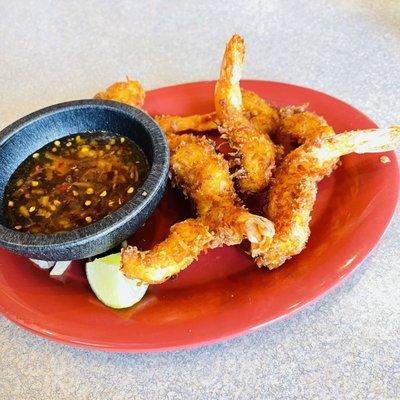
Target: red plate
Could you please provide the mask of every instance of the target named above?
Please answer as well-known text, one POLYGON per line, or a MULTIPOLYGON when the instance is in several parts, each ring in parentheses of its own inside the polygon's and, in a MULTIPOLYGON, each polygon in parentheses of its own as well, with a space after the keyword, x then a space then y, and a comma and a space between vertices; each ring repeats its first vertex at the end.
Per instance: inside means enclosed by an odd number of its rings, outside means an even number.
MULTIPOLYGON (((377 243, 387 227, 396 207, 399 190, 399 172, 395 153, 388 153, 392 163, 380 163, 380 154, 346 156, 342 159, 343 165, 321 183, 312 222, 312 234, 306 250, 279 269, 272 272, 256 268, 251 258, 238 246, 213 250, 201 257, 175 279, 161 285, 151 287, 145 297, 137 306, 121 311, 113 310, 102 305, 91 292, 84 275, 82 264, 76 263, 61 281, 49 278, 48 273, 35 267, 25 258, 0 249, 0 309, 5 316, 26 329, 50 339, 76 346, 112 351, 157 351, 181 348, 220 341, 258 328, 300 309, 329 291, 353 271, 368 255, 377 243)), ((337 132, 377 126, 360 112, 339 100, 317 91, 277 82, 243 81, 242 85, 278 105, 310 103, 310 109, 324 116, 337 132)), ((151 113, 178 114, 182 115, 207 112, 213 110, 213 91, 215 82, 197 82, 154 90, 147 94, 146 109, 151 113)), ((147 225, 131 240, 145 248, 162 239, 172 223, 190 214, 188 205, 177 192, 169 190, 147 225)))

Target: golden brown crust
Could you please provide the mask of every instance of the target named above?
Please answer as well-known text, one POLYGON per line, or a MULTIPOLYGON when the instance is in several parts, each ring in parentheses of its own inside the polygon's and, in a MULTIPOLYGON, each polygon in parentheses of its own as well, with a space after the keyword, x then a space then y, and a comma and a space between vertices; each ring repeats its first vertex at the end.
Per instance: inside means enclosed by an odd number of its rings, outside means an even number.
POLYGON ((321 139, 332 136, 334 133, 332 129, 323 118, 314 113, 307 111, 302 111, 303 107, 300 108, 291 106, 284 109, 280 110, 281 116, 281 123, 278 132, 278 137, 289 137, 298 144, 302 144, 306 141, 312 141, 317 139, 321 139))
MULTIPOLYGON (((231 245, 240 243, 245 237, 263 248, 268 246, 274 233, 273 224, 264 218, 251 214, 241 205, 235 192, 227 161, 215 149, 213 142, 203 137, 198 137, 191 134, 174 134, 175 131, 190 129, 194 126, 198 128, 213 121, 209 116, 192 116, 190 117, 159 117, 158 122, 165 130, 169 144, 171 156, 171 170, 174 184, 180 187, 195 203, 198 218, 184 221, 174 225, 166 239, 149 251, 141 251, 134 247, 129 247, 122 251, 122 270, 126 276, 138 278, 150 283, 161 283, 188 266, 203 251, 226 244, 231 245)), ((122 84, 114 84, 107 91, 108 98, 118 101, 123 101, 135 105, 137 100, 135 96, 126 96, 125 93, 135 93, 139 86, 133 80, 122 84)))
MULTIPOLYGON (((310 233, 309 224, 317 192, 317 183, 335 169, 341 156, 352 153, 380 152, 394 150, 400 147, 400 128, 396 126, 384 129, 353 131, 335 135, 332 129, 328 127, 324 120, 320 118, 320 138, 317 134, 318 128, 311 132, 311 140, 306 139, 304 144, 289 154, 278 168, 274 179, 269 190, 266 214, 275 224, 276 234, 269 249, 257 257, 257 264, 272 269, 278 267, 291 257, 299 253, 304 249, 310 233)), ((294 135, 298 135, 302 132, 298 131, 294 135)))
POLYGON ((134 247, 130 246, 122 251, 122 270, 126 276, 140 279, 148 283, 161 283, 178 273, 196 260, 201 251, 205 251, 213 238, 209 231, 208 227, 199 220, 193 219, 188 219, 172 226, 166 239, 148 251, 141 251, 134 247))
MULTIPOLYGON (((265 100, 255 93, 249 90, 241 89, 243 105, 243 113, 257 131, 262 134, 267 135, 278 130, 280 118, 278 110, 274 107, 268 104, 265 100)), ((191 131, 192 133, 210 131, 222 126, 217 116, 216 112, 211 112, 206 114, 197 114, 188 116, 158 115, 154 117, 156 121, 164 131, 175 132, 180 132, 191 131)))
POLYGON ((126 82, 117 82, 109 86, 105 91, 97 93, 93 98, 99 99, 116 101, 127 104, 137 107, 141 108, 143 106, 145 97, 145 92, 140 82, 127 78, 126 82))
POLYGON ((219 122, 217 119, 215 112, 199 115, 183 116, 185 117, 180 116, 160 115, 155 116, 156 121, 164 132, 183 132, 188 130, 193 131, 202 132, 217 129, 219 122))
MULTIPOLYGON (((215 88, 215 107, 217 115, 222 124, 220 129, 223 138, 226 138, 232 148, 237 150, 237 154, 243 173, 237 175, 239 192, 248 193, 255 193, 265 189, 271 176, 271 172, 275 166, 275 160, 277 148, 266 133, 266 131, 260 132, 246 117, 243 112, 243 103, 240 85, 240 80, 244 57, 244 40, 238 35, 234 35, 227 44, 221 68, 220 76, 215 88)), ((274 119, 272 115, 270 123, 274 126, 274 119)))
MULTIPOLYGON (((352 152, 386 151, 400 146, 400 132, 399 127, 383 130, 351 132, 337 136, 323 119, 310 112, 292 112, 284 114, 280 132, 303 144, 288 155, 278 169, 269 189, 266 213, 275 223, 276 234, 271 243, 274 232, 273 226, 267 219, 251 214, 240 204, 233 187, 227 161, 221 155, 216 153, 213 142, 205 138, 187 134, 177 135, 170 131, 166 131, 171 151, 171 166, 174 184, 182 188, 185 193, 194 200, 198 215, 197 219, 189 219, 174 225, 166 239, 148 251, 141 251, 133 246, 123 251, 123 271, 127 276, 136 277, 151 283, 160 283, 179 272, 193 262, 202 251, 219 246, 239 244, 244 238, 250 239, 252 252, 259 266, 267 266, 271 269, 278 267, 291 257, 304 249, 310 233, 309 224, 317 192, 317 183, 325 176, 329 175, 336 166, 340 156, 352 152)), ((190 117, 181 123, 174 124, 173 131, 207 123, 208 119, 190 117)), ((167 129, 171 129, 171 124, 167 125, 167 129)), ((130 101, 137 101, 131 97, 130 101)))
POLYGON ((266 249, 269 245, 274 232, 272 223, 264 218, 249 213, 240 203, 234 189, 227 162, 222 155, 217 153, 212 142, 204 137, 200 137, 189 134, 178 135, 170 132, 166 132, 171 152, 171 163, 172 181, 174 185, 180 187, 186 195, 194 201, 198 218, 191 220, 187 220, 173 226, 167 238, 151 250, 142 252, 133 247, 123 251, 122 270, 129 277, 136 277, 151 283, 160 283, 184 269, 203 251, 224 245, 240 244, 245 237, 254 243, 258 243, 261 248, 266 249))
POLYGON ((275 224, 276 234, 270 247, 264 255, 260 256, 257 260, 257 265, 266 265, 271 269, 280 266, 283 262, 302 251, 306 244, 310 233, 309 224, 317 192, 317 183, 324 177, 329 175, 337 165, 338 158, 332 158, 321 164, 318 158, 303 145, 289 154, 277 169, 276 174, 268 191, 266 214, 275 224))
POLYGON ((330 174, 337 164, 338 158, 330 155, 323 161, 314 150, 321 146, 322 140, 333 136, 334 132, 324 119, 310 112, 301 112, 287 115, 283 118, 280 133, 286 135, 303 144, 288 154, 278 168, 268 190, 265 214, 274 223, 276 232, 270 247, 266 252, 260 252, 256 245, 252 250, 252 254, 257 257, 256 261, 259 266, 266 266, 270 269, 276 268, 283 264, 286 260, 299 253, 304 249, 310 234, 309 223, 317 192, 317 183, 324 177, 330 174))
POLYGON ((167 133, 171 151, 171 160, 172 180, 174 184, 180 187, 187 196, 194 200, 197 213, 202 220, 210 229, 214 236, 212 247, 227 245, 239 244, 245 237, 252 241, 258 242, 260 246, 266 247, 266 243, 270 241, 273 234, 273 226, 263 218, 249 213, 240 203, 235 191, 229 171, 229 165, 222 155, 216 152, 213 142, 205 138, 187 134, 178 135, 167 133))
POLYGON ((249 90, 241 89, 243 108, 243 113, 258 133, 265 135, 268 137, 278 129, 280 122, 280 116, 277 109, 269 104, 257 94, 249 90))
POLYGON ((199 215, 204 215, 210 211, 214 204, 237 204, 238 200, 229 171, 228 162, 223 158, 222 154, 218 154, 215 150, 213 142, 204 137, 200 137, 189 134, 176 135, 172 134, 167 134, 170 145, 171 153, 171 157, 170 161, 173 174, 173 183, 181 187, 186 195, 191 197, 194 201, 199 215))

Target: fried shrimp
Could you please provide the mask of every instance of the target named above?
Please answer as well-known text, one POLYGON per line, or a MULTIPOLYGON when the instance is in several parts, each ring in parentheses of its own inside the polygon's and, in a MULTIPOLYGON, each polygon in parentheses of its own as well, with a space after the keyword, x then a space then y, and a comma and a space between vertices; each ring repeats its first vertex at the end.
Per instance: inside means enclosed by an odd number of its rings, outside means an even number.
POLYGON ((216 152, 213 142, 203 137, 199 137, 189 134, 178 135, 167 133, 171 151, 171 169, 173 173, 172 182, 181 188, 185 194, 194 201, 197 213, 213 232, 214 236, 212 247, 217 247, 225 244, 230 245, 239 244, 244 238, 248 238, 250 242, 256 243, 263 248, 267 248, 274 232, 272 224, 264 218, 252 214, 242 205, 235 192, 233 182, 229 172, 229 166, 223 155, 216 152))
POLYGON ((191 130, 191 131, 202 132, 217 129, 219 123, 215 113, 214 112, 208 114, 185 116, 175 116, 163 115, 155 116, 156 121, 164 132, 181 132, 191 130))
MULTIPOLYGON (((305 143, 290 153, 276 170, 276 174, 268 192, 268 200, 266 208, 266 214, 275 224, 276 233, 269 249, 265 252, 259 250, 256 244, 252 246, 252 255, 256 257, 256 261, 259 266, 266 266, 270 269, 277 268, 290 258, 303 250, 310 235, 309 223, 317 192, 317 183, 332 172, 341 156, 352 153, 363 153, 382 152, 396 149, 400 147, 400 126, 394 126, 390 128, 353 131, 331 136, 327 127, 321 119, 321 129, 328 133, 326 137, 305 141, 305 143)), ((299 130, 291 133, 299 137, 306 133, 299 130)))
POLYGON ((277 109, 268 104, 264 99, 254 92, 242 88, 241 90, 244 114, 256 130, 257 132, 267 136, 269 139, 269 135, 278 129, 280 122, 280 117, 277 109))
MULTIPOLYGON (((276 131, 279 125, 279 112, 258 95, 252 91, 241 89, 243 105, 243 113, 257 131, 262 134, 267 135, 272 132, 276 131)), ((164 131, 177 132, 189 131, 198 132, 203 132, 217 129, 221 126, 220 122, 215 111, 207 114, 184 116, 158 115, 154 117, 156 121, 164 131)))
POLYGON ((200 219, 187 219, 172 226, 166 239, 150 250, 146 251, 140 251, 136 247, 128 246, 128 248, 122 251, 122 271, 126 276, 142 280, 148 283, 161 283, 180 272, 197 259, 200 253, 208 249, 213 237, 208 228, 200 219))
POLYGON ((117 82, 108 87, 105 91, 97 93, 94 98, 98 99, 118 101, 119 102, 128 104, 137 107, 141 108, 143 106, 145 97, 145 92, 140 82, 127 78, 126 82, 117 82))
POLYGON ((148 251, 141 251, 134 247, 128 247, 122 254, 122 270, 126 276, 139 278, 149 283, 160 283, 184 269, 203 251, 224 245, 233 245, 241 243, 244 238, 266 250, 270 244, 274 231, 272 223, 265 218, 251 214, 240 204, 234 189, 227 162, 222 155, 217 153, 212 142, 208 139, 190 134, 177 135, 166 131, 171 153, 171 160, 172 182, 183 190, 184 194, 192 199, 195 205, 198 217, 188 224, 187 220, 173 226, 168 237, 164 241, 148 251), (194 224, 198 230, 193 234, 185 229, 192 230, 194 224))
POLYGON ((306 106, 289 106, 280 110, 280 126, 277 132, 277 137, 278 141, 284 141, 288 139, 298 145, 309 141, 326 138, 335 135, 334 130, 327 123, 324 118, 314 113, 305 110, 306 106))
POLYGON ((223 138, 227 139, 230 146, 237 151, 237 159, 242 173, 237 174, 238 186, 239 190, 244 193, 256 193, 266 188, 275 164, 275 159, 278 149, 267 135, 258 130, 243 113, 243 101, 240 86, 240 81, 245 51, 243 39, 238 35, 234 35, 227 44, 221 67, 220 76, 215 88, 215 107, 217 116, 223 125, 220 129, 223 138))
MULTIPOLYGON (((241 243, 244 238, 266 250, 270 243, 274 232, 273 224, 265 218, 251 214, 240 202, 236 194, 229 170, 229 165, 222 155, 216 152, 213 142, 205 138, 189 134, 178 135, 172 132, 191 129, 193 125, 210 122, 207 118, 182 117, 178 122, 168 119, 158 120, 166 134, 171 154, 171 168, 173 184, 180 187, 186 195, 193 200, 198 217, 178 223, 171 227, 168 237, 149 251, 142 251, 130 246, 122 251, 122 270, 126 276, 140 279, 149 283, 161 283, 185 268, 198 257, 200 253, 210 248, 241 243)), ((137 84, 132 80, 125 85, 113 84, 108 98, 117 101, 124 98, 128 104, 137 105, 135 97, 125 97, 119 93, 119 90, 131 92, 136 90, 137 84)))

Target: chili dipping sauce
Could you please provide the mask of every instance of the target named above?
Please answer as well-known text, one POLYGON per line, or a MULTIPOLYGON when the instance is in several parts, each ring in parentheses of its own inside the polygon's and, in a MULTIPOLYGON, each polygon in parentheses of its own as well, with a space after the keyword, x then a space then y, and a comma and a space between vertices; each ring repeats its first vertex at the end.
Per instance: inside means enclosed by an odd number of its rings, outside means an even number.
POLYGON ((124 205, 137 191, 147 177, 149 170, 148 163, 141 149, 129 138, 106 132, 95 132, 71 135, 48 144, 24 160, 11 177, 5 189, 5 215, 10 227, 16 230, 38 234, 45 234, 68 231, 85 226, 101 219, 124 205))

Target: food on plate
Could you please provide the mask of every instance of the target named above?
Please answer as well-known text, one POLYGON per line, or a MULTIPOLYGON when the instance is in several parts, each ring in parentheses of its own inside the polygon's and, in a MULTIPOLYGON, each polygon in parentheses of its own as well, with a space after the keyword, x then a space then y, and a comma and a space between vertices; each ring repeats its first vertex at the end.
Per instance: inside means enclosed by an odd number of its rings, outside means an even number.
POLYGON ((273 225, 266 219, 248 212, 240 202, 234 190, 232 179, 230 175, 228 163, 221 154, 217 153, 212 142, 205 138, 187 134, 179 135, 166 131, 171 153, 171 167, 173 184, 181 188, 186 196, 190 197, 194 202, 198 218, 184 221, 173 226, 168 237, 164 241, 148 251, 141 251, 134 247, 129 247, 122 251, 122 269, 128 277, 136 277, 150 283, 160 283, 178 273, 196 259, 199 254, 209 248, 238 244, 246 237, 251 242, 257 243, 262 248, 267 248, 274 233, 273 225))
POLYGON ((146 292, 148 287, 146 283, 136 279, 129 279, 120 271, 120 255, 119 253, 94 260, 86 264, 86 275, 89 283, 93 291, 101 302, 112 308, 125 308, 130 307, 140 301, 146 292))
MULTIPOLYGON (((221 74, 215 89, 215 112, 201 115, 181 116, 155 116, 156 120, 165 133, 170 147, 172 184, 182 189, 183 193, 193 201, 197 216, 175 224, 166 239, 150 250, 142 251, 133 246, 122 250, 122 271, 129 277, 134 277, 150 283, 161 283, 185 268, 203 252, 210 248, 241 243, 244 238, 250 241, 251 253, 259 266, 277 267, 304 248, 309 236, 309 221, 317 190, 317 183, 335 168, 341 155, 359 151, 359 146, 350 146, 352 139, 364 137, 363 131, 337 135, 323 118, 301 107, 290 106, 278 111, 256 94, 240 88, 240 77, 243 63, 244 47, 243 39, 238 35, 234 35, 227 45, 221 69, 221 74), (229 169, 229 163, 217 151, 213 142, 203 137, 196 136, 190 132, 205 132, 217 128, 235 151, 239 170, 232 175, 238 177, 238 190, 245 194, 258 192, 269 187, 265 211, 276 227, 266 218, 252 214, 244 207, 235 191, 229 169), (299 147, 291 152, 282 160, 282 144, 288 141, 299 147), (270 135, 275 138, 276 144, 271 140, 270 135), (274 173, 275 165, 281 162, 274 173), (275 177, 269 182, 273 173, 275 177)), ((109 99, 137 105, 137 98, 120 95, 118 90, 135 92, 137 86, 141 87, 137 81, 129 81, 123 84, 113 84, 108 92, 109 99)), ((369 132, 366 140, 370 142, 369 151, 385 151, 386 147, 375 143, 376 136, 369 132)), ((393 137, 387 135, 381 140, 386 140, 389 148, 394 148, 393 137)))
MULTIPOLYGON (((272 224, 263 217, 249 213, 240 202, 235 192, 232 180, 229 171, 229 165, 222 155, 217 153, 212 142, 203 137, 197 137, 191 134, 174 134, 211 121, 207 118, 196 116, 170 119, 166 117, 156 119, 165 131, 171 152, 171 168, 173 184, 182 188, 185 195, 194 201, 198 218, 184 221, 174 225, 171 229, 168 237, 151 250, 141 251, 134 247, 129 247, 122 250, 122 269, 127 277, 135 277, 150 283, 160 283, 178 273, 196 259, 200 253, 210 248, 241 243, 244 238, 248 238, 252 243, 257 243, 260 248, 267 249, 274 232, 272 224)), ((115 91, 116 99, 122 98, 115 91)))
POLYGON ((246 238, 264 248, 268 246, 274 232, 272 224, 264 218, 250 213, 241 203, 235 191, 232 179, 229 172, 229 165, 222 155, 217 153, 213 142, 205 138, 189 134, 178 135, 166 132, 171 152, 171 160, 172 180, 173 184, 181 188, 186 196, 194 201, 197 213, 210 228, 214 235, 212 247, 237 244, 246 238))
POLYGON ((283 264, 286 260, 299 253, 304 249, 310 234, 309 224, 317 193, 317 183, 326 176, 330 174, 336 166, 341 156, 352 153, 358 154, 394 150, 400 147, 400 126, 394 126, 390 128, 353 131, 335 135, 331 135, 331 130, 324 120, 320 119, 319 126, 315 124, 315 131, 302 131, 303 124, 294 124, 290 133, 293 137, 304 138, 306 134, 311 136, 311 140, 305 140, 304 144, 288 154, 276 171, 275 177, 269 188, 265 210, 267 216, 275 225, 276 233, 267 252, 259 251, 253 243, 252 255, 256 257, 256 261, 259 266, 266 266, 270 269, 276 268, 283 264), (320 134, 316 134, 319 130, 320 134))
MULTIPOLYGON (((258 132, 267 135, 272 132, 275 132, 279 125, 279 113, 257 94, 249 90, 241 89, 243 105, 243 113, 258 132)), ((177 132, 191 131, 194 132, 202 132, 209 131, 221 128, 221 124, 217 116, 216 112, 209 112, 211 113, 185 116, 158 115, 154 117, 156 121, 164 131, 177 132)))
POLYGON ((278 128, 280 123, 280 115, 276 108, 267 103, 267 101, 254 92, 242 88, 241 90, 243 107, 243 113, 259 134, 267 135, 267 140, 270 135, 274 133, 278 128))
POLYGON ((97 221, 121 207, 133 196, 148 174, 148 163, 141 149, 129 138, 105 132, 92 132, 72 135, 53 141, 31 155, 18 167, 11 177, 5 189, 5 209, 8 222, 15 230, 37 234, 45 234, 66 231, 85 226, 97 221))
POLYGON ((143 106, 145 97, 145 92, 142 86, 139 81, 132 80, 127 77, 126 82, 117 82, 109 86, 106 90, 95 95, 95 99, 111 100, 132 105, 140 108, 143 106))
POLYGON ((56 262, 54 261, 50 261, 34 259, 30 259, 31 262, 39 267, 39 268, 49 270, 55 266, 56 262))
POLYGON ((329 137, 335 134, 334 130, 328 125, 324 118, 314 113, 307 111, 307 105, 301 106, 291 106, 285 107, 280 110, 280 127, 275 131, 274 140, 290 150, 306 141, 315 140, 321 138, 329 137))
MULTIPOLYGON (((309 224, 317 193, 317 183, 337 168, 341 156, 352 153, 382 152, 400 148, 400 127, 355 131, 337 134, 321 116, 306 110, 306 106, 288 106, 278 110, 254 92, 241 88, 240 83, 245 51, 243 38, 234 34, 227 44, 214 94, 215 112, 185 116, 156 115, 155 120, 165 133, 170 151, 171 183, 193 202, 196 216, 174 224, 165 239, 148 250, 140 250, 135 246, 124 245, 120 253, 97 259, 86 264, 87 278, 94 292, 103 303, 114 308, 126 308, 136 303, 144 296, 149 284, 159 284, 176 275, 197 259, 202 252, 218 247, 236 245, 247 239, 250 243, 250 253, 260 267, 276 268, 304 249, 310 234, 309 224), (249 195, 266 191, 264 217, 251 213, 236 192, 233 178, 236 178, 236 187, 246 200, 249 195), (224 156, 213 141, 196 133, 218 130, 234 152, 224 156)), ((92 223, 122 206, 135 192, 147 176, 149 168, 145 157, 139 148, 127 138, 104 132, 91 134, 78 134, 52 142, 24 161, 12 177, 6 189, 6 205, 7 215, 14 229, 36 233, 53 233, 72 229, 92 223)), ((98 93, 95 98, 115 101, 142 108, 145 100, 145 92, 140 82, 128 78, 125 82, 114 83, 103 92, 98 93)), ((51 274, 61 274, 71 262, 58 262, 51 274)), ((51 268, 48 263, 36 261, 41 268, 51 268)), ((383 156, 380 162, 389 162, 383 156)))
MULTIPOLYGON (((277 114, 273 108, 269 107, 272 117, 267 121, 271 124, 261 132, 252 124, 243 111, 243 105, 240 81, 244 58, 244 40, 238 35, 234 35, 227 44, 221 67, 220 76, 215 88, 215 107, 217 115, 222 125, 220 129, 223 138, 226 138, 230 146, 237 151, 237 161, 240 166, 239 172, 236 176, 239 191, 245 193, 255 193, 265 189, 275 166, 275 160, 281 151, 280 147, 275 145, 269 137, 269 130, 276 128, 277 114)), ((263 112, 268 105, 264 104, 263 112)))
POLYGON ((306 110, 304 106, 300 107, 291 106, 280 109, 281 120, 280 127, 278 131, 278 135, 289 137, 293 141, 297 144, 302 144, 307 141, 311 141, 326 138, 335 135, 335 133, 332 127, 328 125, 324 118, 306 110))
POLYGON ((217 119, 215 112, 206 114, 186 116, 181 116, 159 115, 154 117, 156 121, 164 132, 182 132, 190 130, 191 131, 202 132, 217 129, 219 123, 217 119))
POLYGON ((72 265, 72 261, 57 261, 51 270, 50 273, 51 276, 58 276, 63 275, 68 268, 72 265))
POLYGON ((166 239, 151 249, 146 251, 141 251, 136 247, 129 246, 125 249, 122 249, 122 272, 128 277, 137 278, 149 283, 156 284, 164 282, 184 269, 197 259, 200 253, 206 250, 209 246, 213 238, 208 226, 204 224, 201 219, 193 219, 191 218, 175 224, 171 227, 168 235, 166 239))

